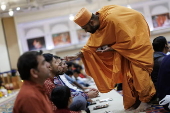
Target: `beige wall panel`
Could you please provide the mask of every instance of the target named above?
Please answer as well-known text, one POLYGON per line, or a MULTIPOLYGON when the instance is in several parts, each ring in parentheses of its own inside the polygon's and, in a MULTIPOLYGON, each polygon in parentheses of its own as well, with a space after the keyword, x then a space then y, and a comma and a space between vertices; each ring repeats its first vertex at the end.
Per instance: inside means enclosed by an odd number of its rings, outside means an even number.
POLYGON ((153 39, 159 36, 163 36, 168 40, 166 41, 170 41, 170 32, 166 32, 168 33, 161 33, 156 35, 152 35, 151 37, 151 41, 153 41, 153 39))
POLYGON ((19 47, 18 43, 18 39, 17 38, 15 26, 14 19, 13 17, 8 17, 10 18, 4 18, 2 19, 2 23, 4 28, 4 32, 7 43, 8 50, 9 54, 9 57, 12 70, 13 69, 17 69, 17 60, 20 55, 19 47))
POLYGON ((0 72, 3 72, 11 70, 10 69, 10 65, 9 60, 8 53, 5 40, 3 29, 1 19, 0 20, 0 54, 1 52, 0 59, 0 72))

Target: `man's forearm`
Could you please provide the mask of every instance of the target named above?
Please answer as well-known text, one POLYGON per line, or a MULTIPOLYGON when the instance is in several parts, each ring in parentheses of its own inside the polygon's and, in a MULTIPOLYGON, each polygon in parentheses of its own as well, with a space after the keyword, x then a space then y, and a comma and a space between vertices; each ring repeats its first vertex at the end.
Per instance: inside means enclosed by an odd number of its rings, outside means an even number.
POLYGON ((77 82, 73 82, 77 87, 83 90, 85 89, 79 84, 77 82))

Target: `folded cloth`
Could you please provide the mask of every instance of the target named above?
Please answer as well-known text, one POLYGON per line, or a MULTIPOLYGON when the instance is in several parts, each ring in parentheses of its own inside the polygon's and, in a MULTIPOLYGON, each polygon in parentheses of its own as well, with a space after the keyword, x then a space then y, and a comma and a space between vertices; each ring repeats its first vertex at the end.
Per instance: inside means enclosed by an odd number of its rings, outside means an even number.
POLYGON ((168 107, 170 110, 170 95, 166 95, 159 103, 161 105, 165 105, 169 104, 168 107))

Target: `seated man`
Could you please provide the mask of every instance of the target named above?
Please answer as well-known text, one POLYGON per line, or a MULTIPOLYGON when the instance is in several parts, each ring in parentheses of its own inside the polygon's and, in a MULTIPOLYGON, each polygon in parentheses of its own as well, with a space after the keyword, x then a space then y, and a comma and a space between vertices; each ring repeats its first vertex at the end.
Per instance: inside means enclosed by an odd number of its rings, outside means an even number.
MULTIPOLYGON (((66 85, 67 86, 72 89, 79 91, 82 91, 83 90, 83 91, 90 88, 85 87, 82 87, 78 82, 77 84, 76 80, 71 77, 73 74, 74 73, 70 70, 67 69, 69 69, 67 63, 63 60, 61 58, 62 62, 63 72, 65 74, 61 75, 60 76, 60 77, 62 80, 66 85), (82 90, 77 89, 79 88, 82 89, 82 90)), ((55 56, 53 57, 58 58, 59 58, 61 57, 55 56)), ((98 91, 99 90, 93 89, 94 90, 98 91)))
POLYGON ((153 70, 151 74, 151 77, 155 87, 156 91, 156 93, 151 100, 151 103, 158 103, 157 94, 157 87, 158 75, 160 66, 162 62, 162 61, 166 55, 166 52, 167 54, 169 48, 168 45, 166 38, 163 36, 158 36, 160 37, 156 37, 153 41, 152 45, 154 50, 154 63, 153 70))
MULTIPOLYGON (((50 99, 51 91, 56 87, 61 86, 65 86, 65 84, 61 79, 59 75, 62 75, 63 74, 63 70, 62 63, 60 58, 56 59, 54 58, 52 54, 46 53, 48 54, 43 54, 44 58, 45 56, 46 61, 50 63, 49 69, 51 74, 51 78, 47 79, 44 83, 47 94, 49 97, 50 99)), ((73 97, 73 102, 70 106, 70 109, 73 111, 87 110, 86 105, 87 105, 87 101, 85 101, 89 98, 92 98, 97 97, 98 93, 97 91, 91 91, 87 93, 81 92, 82 91, 77 91, 73 89, 70 89, 73 97), (80 103, 81 101, 81 105, 80 103)), ((53 110, 55 111, 56 109, 53 105, 53 110)))
POLYGON ((169 69, 170 65, 170 55, 166 56, 165 56, 160 67, 157 81, 157 94, 160 101, 161 99, 160 104, 161 105, 163 105, 164 109, 168 111, 170 111, 170 81, 169 83, 170 75, 170 67, 169 69))
POLYGON ((165 37, 163 36, 158 36, 160 37, 156 37, 153 41, 152 45, 154 50, 154 64, 152 74, 151 72, 151 77, 157 91, 157 81, 159 69, 162 62, 162 61, 166 55, 166 53, 167 53, 169 49, 167 41, 165 37))
MULTIPOLYGON (((59 86, 55 88, 52 90, 51 96, 51 100, 55 105, 57 108, 57 109, 55 113, 81 113, 79 112, 70 111, 69 106, 70 106, 72 102, 72 98, 71 93, 69 87, 65 86, 59 86)), ((81 112, 82 113, 83 113, 83 111, 81 112)), ((84 112, 85 113, 85 110, 84 112)))
POLYGON ((73 72, 72 70, 68 70, 65 72, 65 76, 68 81, 72 84, 74 84, 74 82, 77 82, 72 78, 73 72))
POLYGON ((89 86, 89 84, 81 80, 79 76, 80 72, 78 69, 74 69, 76 70, 73 70, 73 75, 77 83, 81 84, 82 86, 87 87, 89 86))
MULTIPOLYGON (((69 70, 68 69, 67 63, 63 60, 61 58, 62 62, 63 72, 65 74, 61 75, 60 76, 61 80, 65 83, 65 85, 69 87, 71 89, 76 91, 80 91, 76 86, 78 85, 74 86, 71 84, 70 83, 66 76, 71 75, 69 74, 74 74, 69 70)), ((98 90, 94 88, 83 87, 84 92, 85 90, 89 90, 85 92, 89 93, 87 92, 89 91, 94 91, 98 92, 98 90)), ((58 58, 59 58, 61 57, 55 56, 53 57, 58 58)), ((76 81, 75 84, 76 82, 79 86, 80 84, 79 85, 76 81)))
POLYGON ((75 63, 73 62, 66 62, 67 66, 68 66, 68 70, 72 71, 75 67, 74 68, 75 63))
MULTIPOLYGON (((72 71, 68 70, 68 67, 66 62, 64 62, 66 61, 61 59, 62 61, 63 72, 64 74, 63 75, 59 75, 61 79, 65 84, 67 86, 72 90, 77 92, 82 91, 82 90, 81 90, 76 87, 78 85, 74 86, 71 84, 70 83, 68 79, 67 80, 67 76, 70 74, 73 74, 72 71), (66 73, 67 71, 67 75, 66 73)), ((83 87, 83 90, 83 91, 87 93, 92 91, 93 93, 93 91, 98 92, 98 90, 94 88, 83 87)), ((91 102, 94 102, 90 99, 91 98, 87 99, 89 105, 91 102)), ((61 57, 55 56, 53 57, 58 58, 59 58, 61 57)), ((75 83, 77 83, 79 85, 76 81, 75 83)))
POLYGON ((50 76, 50 73, 48 68, 49 64, 50 63, 47 63, 42 55, 42 51, 38 52, 34 51, 30 51, 25 53, 19 57, 17 65, 20 76, 22 80, 24 80, 23 84, 15 101, 14 107, 13 109, 13 113, 53 113, 51 104, 50 103, 49 99, 48 99, 43 86, 44 81, 50 76))
MULTIPOLYGON (((93 84, 94 82, 93 79, 91 77, 85 74, 85 72, 83 70, 82 66, 76 63, 73 62, 66 62, 67 65, 68 66, 68 70, 69 72, 68 72, 69 74, 67 74, 68 75, 71 74, 70 71, 72 71, 73 72, 74 70, 79 70, 80 71, 79 77, 82 81, 85 81, 85 82, 92 83, 93 84)), ((67 80, 70 82, 70 79, 67 80)), ((72 76, 73 74, 71 75, 72 76)), ((67 73, 67 72, 66 72, 67 73)), ((67 78, 67 77, 66 78, 67 78)), ((75 81, 75 80, 74 80, 75 81)), ((77 86, 77 85, 76 85, 77 86)))
POLYGON ((63 72, 64 74, 63 75, 65 76, 60 76, 64 83, 70 88, 71 87, 75 87, 73 88, 80 91, 79 89, 84 90, 87 89, 81 86, 81 85, 76 82, 77 81, 72 78, 69 76, 73 75, 72 71, 70 70, 69 69, 67 63, 59 57, 58 56, 54 56, 55 59, 61 59, 62 61, 63 72), (72 86, 74 85, 77 86, 77 87, 72 86), (67 71, 67 75, 66 73, 67 71), (80 88, 78 89, 76 88, 80 88))

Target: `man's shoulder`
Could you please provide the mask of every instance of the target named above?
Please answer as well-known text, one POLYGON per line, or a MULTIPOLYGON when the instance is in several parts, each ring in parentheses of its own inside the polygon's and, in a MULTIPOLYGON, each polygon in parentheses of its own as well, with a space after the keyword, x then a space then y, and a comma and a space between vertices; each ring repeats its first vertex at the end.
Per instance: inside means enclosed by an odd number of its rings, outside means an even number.
POLYGON ((13 110, 19 113, 22 111, 22 112, 25 111, 23 112, 27 111, 27 113, 29 113, 29 110, 32 110, 29 108, 33 108, 34 111, 37 111, 35 110, 36 106, 41 106, 46 104, 44 104, 45 102, 44 100, 46 99, 44 95, 41 95, 41 93, 31 92, 29 93, 19 93, 15 101, 14 107, 13 110))
POLYGON ((36 93, 34 91, 27 93, 23 92, 19 92, 19 93, 16 100, 18 99, 19 101, 20 99, 24 101, 25 100, 27 100, 39 97, 37 94, 38 93, 36 93))
POLYGON ((29 93, 33 93, 34 91, 33 92, 34 88, 32 85, 27 85, 23 84, 20 90, 18 95, 23 95, 29 93))
POLYGON ((41 91, 39 91, 39 90, 34 87, 28 86, 26 87, 21 87, 21 88, 18 94, 19 97, 23 97, 23 96, 28 98, 31 97, 35 96, 35 94, 36 94, 41 91))
POLYGON ((22 105, 20 104, 24 104, 30 100, 37 100, 38 99, 40 95, 36 93, 38 92, 32 89, 21 89, 17 96, 16 101, 16 103, 22 105), (39 96, 38 97, 38 95, 39 95, 39 96))

